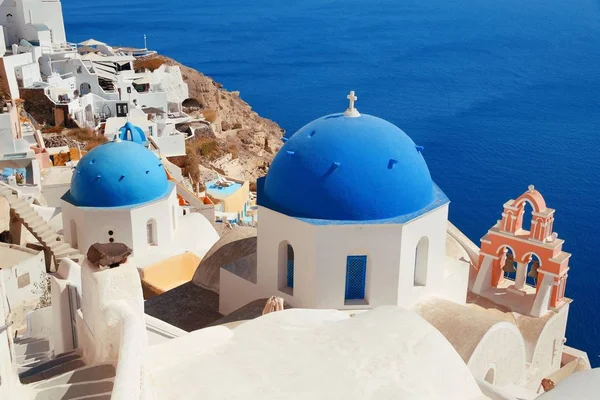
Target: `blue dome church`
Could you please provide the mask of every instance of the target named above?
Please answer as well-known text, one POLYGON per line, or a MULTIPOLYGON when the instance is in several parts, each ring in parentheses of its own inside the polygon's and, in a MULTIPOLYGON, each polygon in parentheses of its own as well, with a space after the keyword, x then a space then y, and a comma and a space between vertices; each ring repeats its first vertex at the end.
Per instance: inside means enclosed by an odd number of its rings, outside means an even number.
MULTIPOLYGON (((221 271, 221 297, 234 298, 240 290, 253 294, 243 299, 268 297, 276 293, 294 307, 344 309, 370 308, 387 305, 411 306, 426 296, 443 293, 451 301, 464 303, 469 269, 446 257, 449 200, 433 181, 423 154, 424 150, 399 128, 386 120, 359 112, 355 107, 356 95, 352 91, 348 97, 350 103, 345 112, 326 115, 307 124, 287 139, 274 159, 266 176, 257 180, 257 196, 259 213, 256 284, 247 283, 245 288, 224 285, 228 280, 228 271, 221 271)), ((221 313, 230 312, 244 305, 231 302, 222 306, 221 313)))
POLYGON ((62 214, 64 234, 67 241, 84 255, 93 243, 123 243, 131 248, 138 267, 142 267, 159 261, 164 258, 195 249, 201 256, 218 239, 218 235, 208 220, 198 212, 184 216, 177 197, 175 183, 169 181, 161 159, 136 139, 135 128, 128 140, 122 140, 117 136, 115 140, 98 146, 85 155, 74 168, 70 189, 62 198, 62 214), (199 230, 204 232, 202 239, 195 238, 193 233, 199 230))

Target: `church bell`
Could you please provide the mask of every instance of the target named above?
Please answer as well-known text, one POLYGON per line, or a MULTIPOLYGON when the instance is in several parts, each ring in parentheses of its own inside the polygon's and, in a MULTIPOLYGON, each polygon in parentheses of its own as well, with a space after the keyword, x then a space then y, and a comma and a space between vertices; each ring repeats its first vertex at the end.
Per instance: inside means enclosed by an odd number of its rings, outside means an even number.
POLYGON ((537 260, 532 263, 532 266, 528 274, 528 277, 535 279, 539 278, 538 277, 538 273, 539 263, 537 260))
POLYGON ((508 254, 506 258, 506 260, 503 267, 503 271, 509 273, 517 272, 514 266, 514 258, 512 254, 508 254))

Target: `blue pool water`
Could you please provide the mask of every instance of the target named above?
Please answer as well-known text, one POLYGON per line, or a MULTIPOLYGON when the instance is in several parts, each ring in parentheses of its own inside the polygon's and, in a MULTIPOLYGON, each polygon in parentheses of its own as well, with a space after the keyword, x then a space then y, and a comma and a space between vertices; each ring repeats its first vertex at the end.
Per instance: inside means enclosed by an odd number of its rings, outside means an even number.
POLYGON ((235 182, 230 185, 225 187, 223 186, 220 187, 216 185, 216 180, 206 183, 207 193, 211 196, 218 198, 224 198, 236 192, 240 187, 241 189, 242 184, 235 182))
POLYGON ((600 275, 596 252, 599 230, 600 166, 600 0, 306 0, 297 2, 274 0, 200 2, 193 0, 166 2, 159 0, 100 0, 93 2, 63 0, 68 39, 77 42, 93 37, 116 45, 143 46, 143 34, 147 33, 149 47, 208 74, 231 90, 238 90, 257 112, 276 121, 290 133, 320 115, 345 110, 347 103, 345 96, 350 89, 357 90, 359 111, 384 117, 404 129, 419 144, 425 146, 425 156, 435 180, 452 201, 450 219, 475 242, 500 218, 503 202, 520 194, 533 183, 545 196, 549 206, 557 209, 555 229, 566 241, 565 250, 573 253, 566 294, 574 299, 569 319, 568 344, 586 350, 593 364, 600 367, 600 275))

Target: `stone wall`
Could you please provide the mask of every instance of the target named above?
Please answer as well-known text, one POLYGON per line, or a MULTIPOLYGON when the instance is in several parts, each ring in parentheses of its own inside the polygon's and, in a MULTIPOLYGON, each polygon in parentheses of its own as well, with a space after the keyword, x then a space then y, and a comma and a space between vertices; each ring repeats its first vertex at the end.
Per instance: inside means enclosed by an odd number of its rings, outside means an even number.
POLYGON ((51 125, 55 125, 55 118, 54 111, 55 105, 45 94, 43 89, 20 89, 21 98, 24 100, 24 107, 27 112, 31 114, 38 123, 43 126, 44 124, 51 125))

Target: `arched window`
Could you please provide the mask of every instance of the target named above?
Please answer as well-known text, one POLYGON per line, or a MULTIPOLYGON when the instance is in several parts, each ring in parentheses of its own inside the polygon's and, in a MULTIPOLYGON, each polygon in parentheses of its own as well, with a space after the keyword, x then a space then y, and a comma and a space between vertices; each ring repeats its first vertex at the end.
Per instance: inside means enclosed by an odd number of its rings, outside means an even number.
POLYGON ((70 243, 72 247, 77 249, 78 247, 78 235, 76 222, 73 218, 70 222, 70 235, 71 243, 70 243))
POLYGON ((286 271, 287 283, 287 287, 292 288, 294 287, 294 252, 293 247, 289 244, 287 244, 287 249, 286 247, 287 254, 286 271))
POLYGON ((278 254, 279 274, 279 289, 289 294, 293 294, 295 265, 295 256, 293 247, 288 241, 284 241, 279 244, 278 254))
POLYGON ((429 242, 427 237, 422 237, 418 243, 415 250, 414 277, 414 286, 425 286, 427 279, 428 255, 429 242))
POLYGON ((535 228, 532 224, 533 214, 532 216, 533 211, 533 207, 529 201, 525 201, 523 205, 523 212, 521 229, 528 231, 530 231, 535 228))
POLYGON ((146 227, 147 239, 147 241, 148 245, 152 246, 156 246, 158 245, 157 240, 157 236, 156 221, 153 219, 148 220, 146 227))

